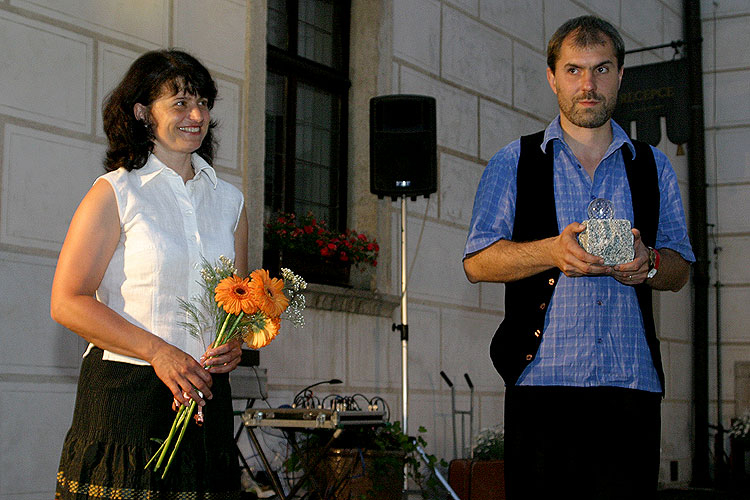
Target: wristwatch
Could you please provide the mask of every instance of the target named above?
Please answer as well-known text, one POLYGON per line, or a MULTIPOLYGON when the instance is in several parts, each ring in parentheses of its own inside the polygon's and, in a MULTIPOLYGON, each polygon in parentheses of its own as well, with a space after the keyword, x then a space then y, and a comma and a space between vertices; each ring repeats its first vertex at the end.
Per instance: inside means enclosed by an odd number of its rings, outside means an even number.
POLYGON ((659 267, 660 261, 660 253, 655 249, 651 247, 647 247, 648 251, 648 271, 647 278, 650 279, 654 277, 657 273, 659 267))

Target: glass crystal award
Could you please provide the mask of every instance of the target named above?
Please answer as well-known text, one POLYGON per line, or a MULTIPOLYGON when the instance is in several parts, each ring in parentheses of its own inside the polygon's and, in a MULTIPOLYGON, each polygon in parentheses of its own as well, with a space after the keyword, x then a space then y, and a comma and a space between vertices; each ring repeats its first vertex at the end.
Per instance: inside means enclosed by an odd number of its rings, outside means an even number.
POLYGON ((579 243, 588 253, 604 258, 604 265, 611 266, 632 261, 634 256, 633 236, 630 221, 626 219, 614 219, 614 208, 611 201, 603 198, 597 198, 589 203, 587 210, 588 219, 581 222, 587 228, 579 234, 579 243))

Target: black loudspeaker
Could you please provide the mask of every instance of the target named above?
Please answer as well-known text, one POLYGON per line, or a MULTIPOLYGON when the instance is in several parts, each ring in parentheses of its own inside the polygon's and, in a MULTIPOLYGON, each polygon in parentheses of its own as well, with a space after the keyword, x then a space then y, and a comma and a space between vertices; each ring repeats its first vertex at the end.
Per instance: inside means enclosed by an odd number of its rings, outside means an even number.
POLYGON ((421 195, 427 197, 437 191, 436 101, 433 97, 407 94, 380 96, 370 99, 370 191, 380 197, 389 196, 395 199, 402 196, 407 196, 413 199, 421 195))

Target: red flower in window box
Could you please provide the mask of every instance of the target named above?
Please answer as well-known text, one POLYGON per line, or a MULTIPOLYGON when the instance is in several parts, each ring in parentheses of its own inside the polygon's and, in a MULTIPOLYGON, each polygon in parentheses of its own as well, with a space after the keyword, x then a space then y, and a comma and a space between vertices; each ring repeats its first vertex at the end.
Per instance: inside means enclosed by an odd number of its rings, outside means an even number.
POLYGON ((265 226, 265 241, 269 247, 313 256, 321 256, 332 261, 339 261, 356 265, 363 264, 376 266, 379 247, 375 239, 370 239, 364 234, 348 228, 342 233, 337 233, 329 229, 325 221, 316 219, 311 213, 301 216, 291 213, 278 213, 265 226))

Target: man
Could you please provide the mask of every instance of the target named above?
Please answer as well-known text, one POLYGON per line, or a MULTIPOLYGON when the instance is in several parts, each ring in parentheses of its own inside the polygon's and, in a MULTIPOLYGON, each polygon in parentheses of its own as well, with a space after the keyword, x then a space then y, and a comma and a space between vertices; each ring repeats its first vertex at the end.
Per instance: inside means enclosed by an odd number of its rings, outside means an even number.
POLYGON ((511 143, 491 158, 478 187, 463 263, 469 281, 506 282, 505 317, 491 344, 491 358, 505 382, 506 481, 508 498, 644 498, 654 493, 658 480, 660 437, 660 404, 665 384, 651 307, 651 289, 679 291, 689 278, 689 263, 693 261, 676 176, 666 156, 655 148, 629 139, 623 129, 611 119, 623 73, 624 44, 615 27, 593 16, 583 16, 564 23, 549 41, 547 79, 558 100, 560 115, 542 132, 511 143), (601 197, 613 202, 615 219, 630 219, 634 238, 633 261, 608 267, 602 258, 588 253, 577 243, 590 201, 601 197))

